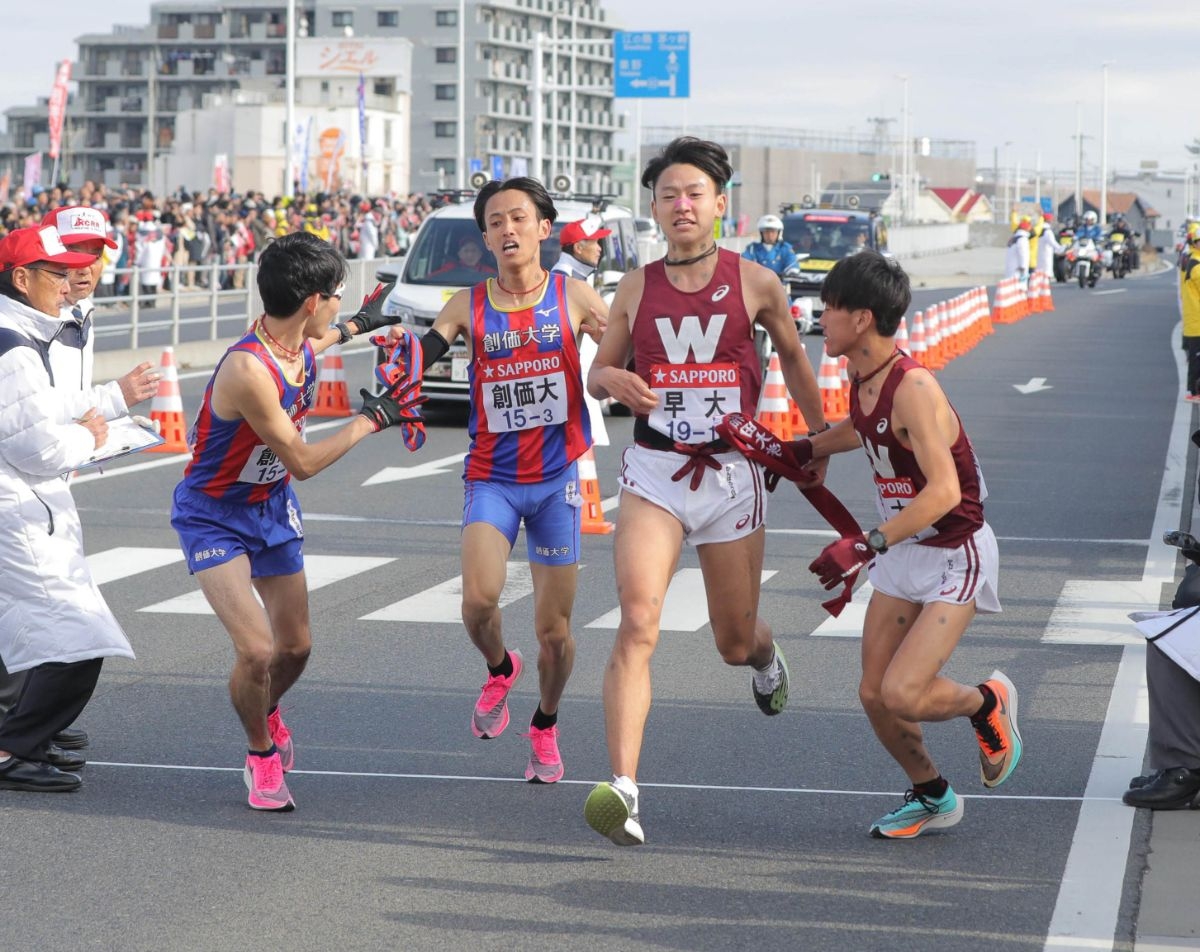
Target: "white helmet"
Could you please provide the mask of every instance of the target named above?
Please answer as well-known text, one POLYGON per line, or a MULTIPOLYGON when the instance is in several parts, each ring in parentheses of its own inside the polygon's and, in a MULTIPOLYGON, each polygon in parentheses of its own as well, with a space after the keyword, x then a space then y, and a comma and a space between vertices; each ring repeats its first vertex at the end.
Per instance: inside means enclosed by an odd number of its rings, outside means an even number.
POLYGON ((1096 212, 1092 210, 1089 210, 1084 213, 1083 219, 1085 223, 1089 225, 1096 224, 1098 220, 1098 216, 1096 212))
POLYGON ((770 229, 781 231, 783 230, 783 224, 781 220, 777 215, 771 214, 761 216, 757 223, 757 230, 760 232, 770 229))

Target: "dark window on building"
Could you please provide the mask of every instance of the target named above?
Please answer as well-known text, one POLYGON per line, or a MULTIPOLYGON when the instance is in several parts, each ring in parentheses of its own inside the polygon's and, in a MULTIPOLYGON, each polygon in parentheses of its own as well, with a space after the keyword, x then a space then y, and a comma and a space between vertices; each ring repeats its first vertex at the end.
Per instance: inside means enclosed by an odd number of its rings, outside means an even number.
POLYGON ((437 10, 435 13, 435 22, 436 26, 443 27, 458 26, 458 21, 457 10, 437 10))
POLYGON ((382 27, 398 27, 399 23, 399 15, 398 11, 392 10, 381 10, 377 12, 377 26, 382 27))
POLYGON ((332 26, 335 28, 353 27, 353 11, 332 11, 332 26))
POLYGON ((435 49, 435 60, 437 63, 450 64, 457 62, 457 47, 439 47, 435 49))
POLYGON ((435 84, 435 100, 452 101, 456 99, 457 87, 453 84, 435 84))
POLYGON ((451 138, 457 135, 456 122, 450 121, 439 121, 434 123, 434 127, 435 137, 444 138, 451 138))

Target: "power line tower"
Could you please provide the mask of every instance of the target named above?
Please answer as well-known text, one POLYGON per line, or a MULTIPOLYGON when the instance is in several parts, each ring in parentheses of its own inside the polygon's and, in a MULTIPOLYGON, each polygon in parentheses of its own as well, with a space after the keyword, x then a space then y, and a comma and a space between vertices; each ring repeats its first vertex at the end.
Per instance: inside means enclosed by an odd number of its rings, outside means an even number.
POLYGON ((890 124, 896 121, 894 117, 868 117, 867 121, 874 124, 875 128, 873 137, 875 154, 879 156, 889 154, 892 149, 892 139, 890 135, 890 124))

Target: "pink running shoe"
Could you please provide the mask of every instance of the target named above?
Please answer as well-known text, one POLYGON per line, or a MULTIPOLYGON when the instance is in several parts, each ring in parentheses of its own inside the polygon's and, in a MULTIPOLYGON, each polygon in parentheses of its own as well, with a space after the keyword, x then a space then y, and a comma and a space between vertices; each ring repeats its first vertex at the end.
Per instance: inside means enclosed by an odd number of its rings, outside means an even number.
POLYGON ((271 737, 278 751, 283 771, 286 773, 294 767, 294 747, 291 732, 282 720, 280 708, 276 707, 275 711, 268 716, 268 725, 271 737))
POLYGON ((471 728, 476 737, 482 739, 492 739, 498 737, 508 726, 510 718, 507 702, 507 697, 523 672, 523 660, 519 651, 514 649, 508 652, 512 663, 512 674, 506 677, 489 675, 484 685, 473 712, 471 728))
POLYGON ((248 790, 248 803, 252 809, 264 811, 287 812, 296 808, 287 786, 279 754, 275 753, 265 758, 247 754, 244 771, 244 780, 248 790))
POLYGON ((529 734, 523 735, 529 738, 531 746, 531 756, 525 771, 526 780, 533 783, 551 784, 560 780, 565 773, 557 742, 558 733, 556 725, 541 730, 530 725, 529 734))

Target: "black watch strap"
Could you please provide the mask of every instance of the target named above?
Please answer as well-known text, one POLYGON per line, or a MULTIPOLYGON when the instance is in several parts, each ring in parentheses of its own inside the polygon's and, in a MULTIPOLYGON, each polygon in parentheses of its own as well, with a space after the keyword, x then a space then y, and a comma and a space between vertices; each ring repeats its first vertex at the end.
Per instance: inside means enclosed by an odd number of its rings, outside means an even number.
POLYGON ((353 332, 351 331, 347 322, 337 322, 334 326, 339 333, 339 339, 338 344, 343 345, 349 342, 353 336, 353 332))

